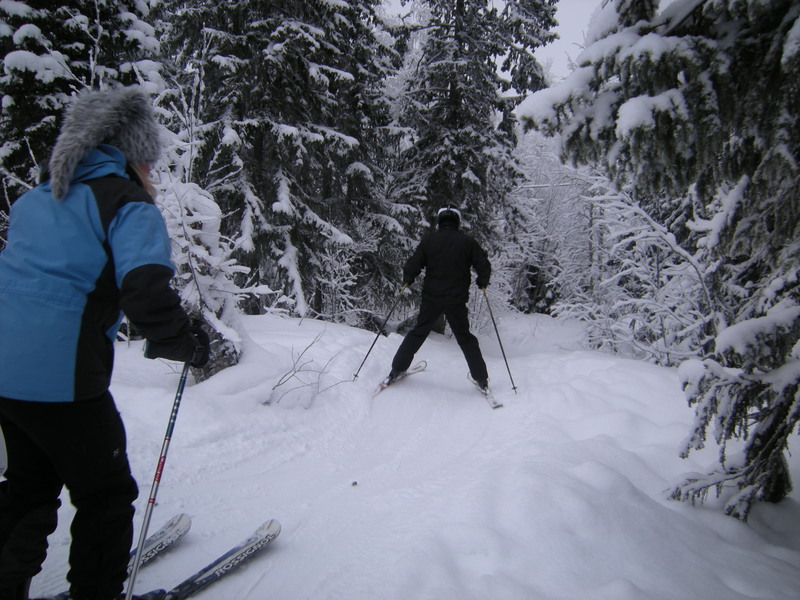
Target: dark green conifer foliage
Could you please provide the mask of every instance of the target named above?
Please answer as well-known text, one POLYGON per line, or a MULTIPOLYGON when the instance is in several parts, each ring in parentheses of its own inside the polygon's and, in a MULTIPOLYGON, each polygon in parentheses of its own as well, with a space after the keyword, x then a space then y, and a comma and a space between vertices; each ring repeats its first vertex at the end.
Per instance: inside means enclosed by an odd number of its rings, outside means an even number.
POLYGON ((496 222, 506 198, 519 174, 512 153, 516 140, 511 112, 523 93, 537 89, 544 83, 541 68, 531 54, 534 49, 553 38, 555 4, 547 0, 508 1, 502 12, 492 3, 482 0, 434 0, 429 3, 431 19, 424 27, 426 39, 407 95, 408 99, 401 122, 413 132, 413 137, 403 154, 393 195, 397 202, 417 209, 415 228, 426 228, 438 206, 452 202, 464 210, 466 224, 476 224, 475 233, 486 242, 497 241, 496 222), (500 73, 499 65, 508 72, 500 73))
MULTIPOLYGON (((230 222, 237 232, 244 232, 241 261, 254 269, 269 285, 282 286, 301 314, 309 307, 321 313, 325 292, 317 283, 325 279, 323 249, 330 245, 346 247, 353 269, 361 262, 376 268, 383 262, 380 243, 392 235, 382 216, 386 214, 382 157, 387 139, 388 108, 380 92, 380 84, 396 59, 390 48, 377 40, 380 27, 374 12, 379 1, 332 3, 314 0, 307 2, 176 2, 168 7, 168 43, 179 57, 176 63, 178 78, 187 64, 203 71, 203 108, 198 120, 209 130, 196 176, 200 184, 214 194, 225 211, 238 214, 230 222)), ((370 270, 359 270, 360 280, 373 295, 380 295, 385 283, 370 270)))
POLYGON ((87 88, 98 88, 118 83, 127 84, 148 79, 150 66, 141 60, 157 55, 158 45, 151 26, 146 23, 147 3, 121 0, 98 2, 87 0, 65 0, 58 3, 44 0, 28 0, 24 2, 0 4, 0 95, 3 104, 0 116, 0 170, 3 182, 3 195, 0 201, 0 211, 6 210, 16 197, 36 183, 39 163, 47 159, 59 127, 63 108, 73 94, 87 88))

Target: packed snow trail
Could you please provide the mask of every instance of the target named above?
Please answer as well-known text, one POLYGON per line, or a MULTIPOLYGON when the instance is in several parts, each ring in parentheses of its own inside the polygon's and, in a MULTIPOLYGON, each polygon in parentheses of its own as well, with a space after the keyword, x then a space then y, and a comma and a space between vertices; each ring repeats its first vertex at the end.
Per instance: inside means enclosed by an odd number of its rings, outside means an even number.
MULTIPOLYGON (((667 500, 665 491, 688 471, 705 471, 714 458, 714 449, 682 461, 677 453, 693 419, 674 371, 581 348, 580 328, 541 316, 506 317, 498 323, 519 394, 513 394, 495 337, 480 337, 494 393, 506 406, 493 411, 465 377, 466 365, 454 340, 433 333, 416 357, 429 363, 426 370, 372 398, 376 384, 386 375, 401 336, 381 337, 355 383, 351 377, 375 334, 330 323, 263 316, 243 318, 250 338, 243 363, 186 388, 154 515, 156 520, 181 511, 192 515, 193 527, 177 549, 140 573, 136 590, 164 587, 237 541, 242 532, 268 517, 280 519, 284 530, 269 551, 200 595, 197 599, 278 600, 372 600, 377 597, 401 600, 527 600, 796 599, 800 584, 800 507, 797 492, 780 505, 758 505, 747 524, 722 515, 714 504, 699 508, 667 500)), ((113 391, 127 426, 132 467, 143 490, 151 482, 178 377, 175 365, 141 358, 141 343, 119 344, 113 391)), ((62 590, 71 510, 66 497, 44 572, 34 580, 34 594, 62 590)), ((797 453, 789 459, 796 483, 800 479, 797 453)))

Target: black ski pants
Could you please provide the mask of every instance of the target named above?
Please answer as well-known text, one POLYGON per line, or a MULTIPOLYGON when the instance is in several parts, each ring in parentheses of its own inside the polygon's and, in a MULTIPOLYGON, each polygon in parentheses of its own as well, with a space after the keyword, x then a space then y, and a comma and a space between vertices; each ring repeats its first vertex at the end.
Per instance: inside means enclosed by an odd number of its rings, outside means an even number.
POLYGON ((48 535, 55 531, 62 487, 66 486, 76 511, 71 524, 70 570, 67 574, 73 600, 110 600, 122 592, 133 535, 132 521, 134 509, 132 505, 138 494, 137 486, 131 474, 127 458, 125 430, 111 394, 107 392, 97 398, 66 403, 32 402, 0 398, 0 422, 6 442, 8 464, 4 481, 0 483, 0 597, 40 571, 46 555, 48 535))
POLYGON ((415 327, 407 334, 397 351, 392 363, 392 369, 399 372, 407 370, 410 366, 416 353, 424 342, 440 316, 444 314, 460 348, 464 355, 473 379, 480 381, 488 380, 487 368, 481 352, 478 340, 469 330, 468 310, 466 304, 440 304, 432 300, 423 298, 415 327))

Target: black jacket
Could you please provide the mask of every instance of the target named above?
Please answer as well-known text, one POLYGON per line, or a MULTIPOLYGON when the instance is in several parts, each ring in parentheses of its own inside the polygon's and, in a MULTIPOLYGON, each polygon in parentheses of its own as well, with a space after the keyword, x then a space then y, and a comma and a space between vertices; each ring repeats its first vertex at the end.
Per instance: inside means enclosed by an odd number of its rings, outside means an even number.
POLYGON ((436 232, 423 239, 405 265, 403 272, 404 283, 410 285, 424 268, 426 272, 422 292, 423 298, 442 304, 461 304, 468 302, 471 271, 474 267, 477 274, 476 283, 480 289, 488 286, 491 274, 491 266, 485 251, 471 236, 458 230, 455 224, 443 223, 436 232))

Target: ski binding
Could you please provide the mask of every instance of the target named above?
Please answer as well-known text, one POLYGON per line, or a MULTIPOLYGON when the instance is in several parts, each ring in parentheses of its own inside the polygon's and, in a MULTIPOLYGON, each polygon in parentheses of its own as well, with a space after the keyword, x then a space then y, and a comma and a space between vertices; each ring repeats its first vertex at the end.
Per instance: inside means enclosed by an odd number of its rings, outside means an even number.
POLYGON ((393 380, 390 382, 388 376, 384 381, 380 383, 374 394, 376 395, 384 390, 388 387, 395 384, 409 376, 424 371, 427 366, 427 361, 421 361, 400 374, 393 380))
POLYGON ((476 380, 473 379, 470 373, 467 374, 468 379, 485 398, 492 409, 496 409, 501 407, 504 405, 500 401, 495 398, 490 389, 484 389, 480 387, 476 380))

